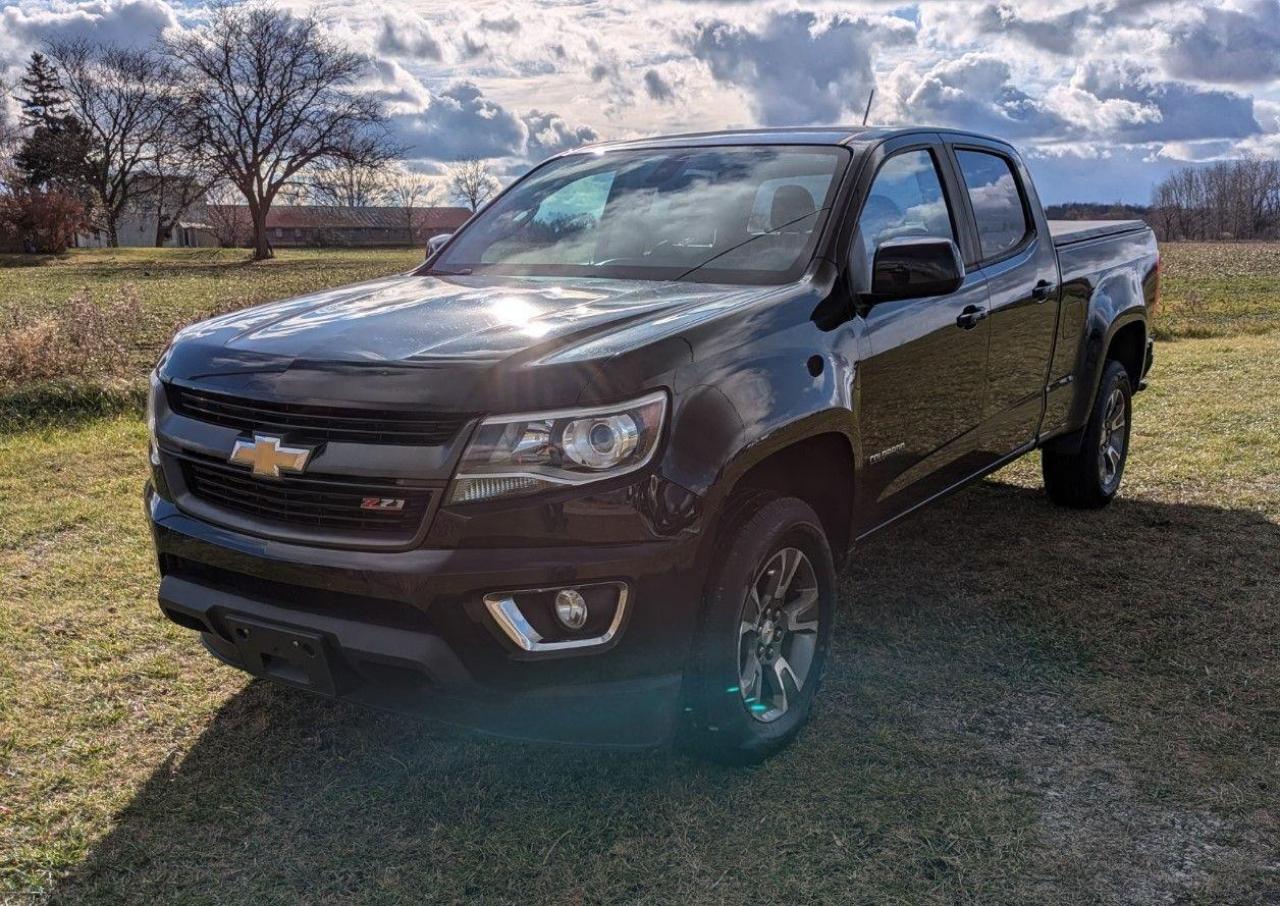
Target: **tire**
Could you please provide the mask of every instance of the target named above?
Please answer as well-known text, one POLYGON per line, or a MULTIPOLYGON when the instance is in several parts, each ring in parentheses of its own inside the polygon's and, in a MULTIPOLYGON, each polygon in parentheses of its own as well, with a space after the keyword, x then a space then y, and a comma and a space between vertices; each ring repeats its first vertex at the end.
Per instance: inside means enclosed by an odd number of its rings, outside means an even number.
POLYGON ((1079 451, 1069 454, 1044 450, 1042 454, 1042 471, 1046 490, 1050 498, 1059 505, 1081 509, 1096 509, 1107 505, 1119 490, 1128 453, 1132 418, 1132 388, 1127 370, 1119 361, 1109 360, 1106 364, 1079 451))
POLYGON ((831 638, 836 590, 836 576, 830 547, 818 516, 803 500, 762 491, 736 493, 725 512, 686 685, 685 748, 696 756, 727 764, 757 764, 787 747, 807 721, 820 685, 831 638))

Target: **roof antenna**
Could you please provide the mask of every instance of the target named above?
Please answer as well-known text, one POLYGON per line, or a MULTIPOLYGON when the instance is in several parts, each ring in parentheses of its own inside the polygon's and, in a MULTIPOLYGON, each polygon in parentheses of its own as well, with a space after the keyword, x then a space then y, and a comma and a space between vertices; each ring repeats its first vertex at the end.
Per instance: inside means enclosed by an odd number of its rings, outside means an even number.
POLYGON ((862 121, 862 125, 866 126, 871 106, 875 93, 875 88, 873 87, 868 98, 862 121))

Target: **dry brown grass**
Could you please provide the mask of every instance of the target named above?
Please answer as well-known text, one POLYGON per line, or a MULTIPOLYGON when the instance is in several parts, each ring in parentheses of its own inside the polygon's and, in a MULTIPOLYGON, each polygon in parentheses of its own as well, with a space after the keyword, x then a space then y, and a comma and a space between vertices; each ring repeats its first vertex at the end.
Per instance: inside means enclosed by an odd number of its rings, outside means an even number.
POLYGON ((9 311, 0 326, 0 388, 48 380, 84 381, 94 379, 106 381, 119 380, 129 361, 130 346, 127 339, 137 331, 142 320, 143 310, 136 287, 126 282, 106 299, 98 300, 85 288, 45 310, 29 314, 19 310, 9 311))

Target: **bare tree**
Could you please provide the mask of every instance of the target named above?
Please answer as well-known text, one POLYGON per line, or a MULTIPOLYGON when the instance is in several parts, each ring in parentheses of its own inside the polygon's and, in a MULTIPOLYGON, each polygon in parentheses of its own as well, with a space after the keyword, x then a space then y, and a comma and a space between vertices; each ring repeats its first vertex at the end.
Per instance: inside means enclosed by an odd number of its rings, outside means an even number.
POLYGON ((389 204, 403 209, 410 242, 415 245, 424 244, 427 237, 423 236, 425 209, 434 206, 438 200, 440 191, 436 182, 426 175, 400 166, 391 175, 387 182, 386 197, 389 204))
POLYGON ((1202 166, 1185 167, 1171 174, 1154 189, 1150 220, 1160 239, 1268 239, 1280 237, 1280 160, 1250 157, 1202 166))
POLYGON ((210 186, 205 196, 203 218, 221 247, 234 248, 248 246, 253 238, 253 226, 247 206, 241 203, 241 196, 238 188, 222 180, 210 186))
MULTIPOLYGON (((214 177, 201 157, 192 153, 188 142, 173 130, 166 130, 155 140, 150 166, 152 184, 151 207, 156 219, 155 245, 160 248, 168 241, 184 215, 203 196, 214 182, 214 177)), ((171 122, 179 122, 182 118, 181 110, 170 110, 171 122)))
POLYGON ((319 159, 307 170, 306 183, 315 204, 333 207, 358 207, 376 205, 384 196, 391 173, 389 165, 401 154, 400 149, 380 142, 367 142, 343 154, 319 159))
POLYGON ((184 131, 193 138, 193 149, 217 171, 226 175, 246 198, 253 226, 255 260, 273 256, 266 229, 266 217, 279 191, 315 162, 347 156, 382 140, 375 130, 386 118, 382 103, 371 93, 354 91, 352 85, 364 71, 368 61, 326 36, 319 20, 312 15, 298 17, 271 5, 234 5, 221 1, 212 7, 207 25, 169 40, 168 52, 182 73, 178 82, 186 93, 184 131))
MULTIPOLYGON (((16 123, 11 121, 4 106, 0 104, 0 196, 10 194, 17 190, 21 182, 21 174, 17 166, 15 159, 23 139, 22 132, 16 123)), ((0 97, 12 91, 11 87, 0 80, 0 97)), ((3 244, 4 224, 0 224, 0 244, 3 244)))
POLYGON ((451 192, 455 199, 467 205, 474 212, 498 191, 499 183, 487 161, 474 158, 461 159, 447 171, 451 192))
MULTIPOLYGON (((7 107, 0 103, 0 191, 7 184, 9 177, 16 173, 16 166, 14 159, 23 140, 22 129, 10 118, 7 107)), ((13 94, 13 87, 0 78, 0 98, 13 94)))
POLYGON ((167 62, 151 53, 76 41, 51 44, 49 51, 72 115, 88 130, 90 142, 85 178, 95 197, 94 222, 106 232, 109 246, 118 247, 118 222, 152 187, 151 181, 138 178, 145 172, 158 138, 170 127, 166 94, 172 79, 167 62))
POLYGON ((286 205, 305 205, 311 203, 312 197, 311 189, 302 177, 287 182, 282 185, 276 197, 277 202, 286 205))

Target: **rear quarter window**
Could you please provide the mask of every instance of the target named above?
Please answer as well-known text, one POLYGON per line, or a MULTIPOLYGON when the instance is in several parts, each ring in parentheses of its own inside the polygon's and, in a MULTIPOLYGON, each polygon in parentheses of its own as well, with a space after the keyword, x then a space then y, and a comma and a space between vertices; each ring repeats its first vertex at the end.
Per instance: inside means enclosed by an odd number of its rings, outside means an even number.
POLYGON ((956 154, 973 212, 978 232, 982 259, 988 261, 999 258, 1016 248, 1030 231, 1020 187, 1008 160, 998 155, 979 151, 957 149, 956 154))

